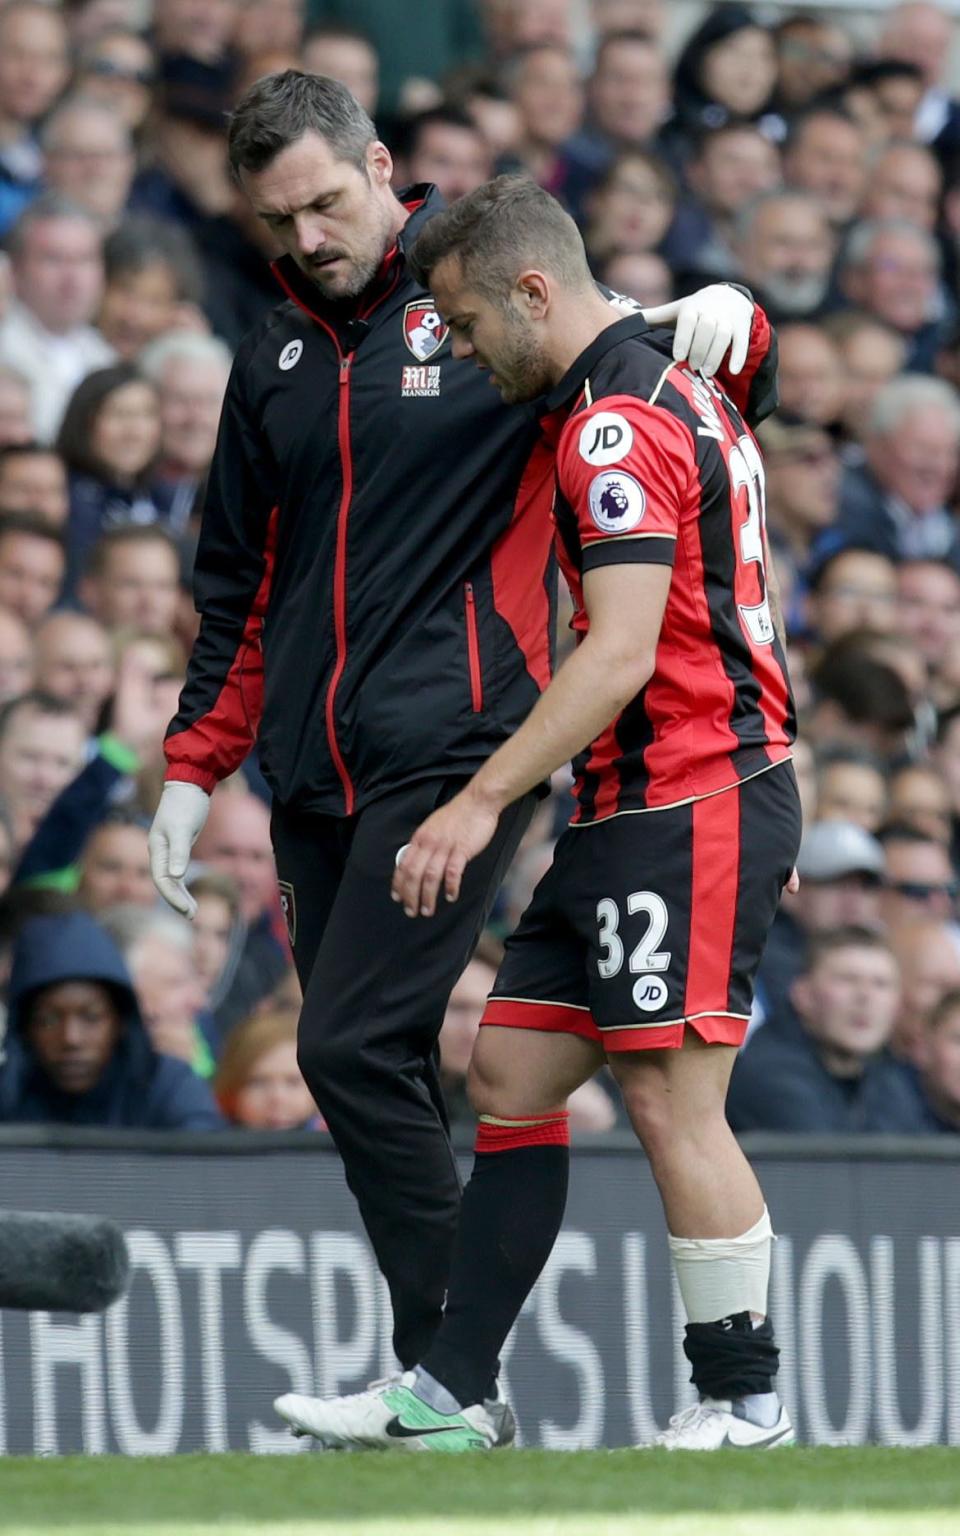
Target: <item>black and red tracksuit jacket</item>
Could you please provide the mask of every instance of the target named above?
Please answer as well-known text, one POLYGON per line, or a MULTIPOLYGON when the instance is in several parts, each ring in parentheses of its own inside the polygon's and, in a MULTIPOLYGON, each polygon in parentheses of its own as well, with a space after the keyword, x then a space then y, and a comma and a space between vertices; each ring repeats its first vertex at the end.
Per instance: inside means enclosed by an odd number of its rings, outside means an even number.
MULTIPOLYGON (((534 407, 508 406, 470 360, 456 361, 428 296, 407 273, 403 250, 442 203, 435 189, 422 187, 403 195, 411 217, 353 313, 326 303, 288 258, 274 267, 288 298, 239 346, 228 386, 203 515, 195 572, 195 600, 202 619, 178 709, 166 737, 167 778, 195 782, 207 791, 241 764, 256 740, 264 774, 279 804, 338 816, 349 815, 392 788, 426 777, 468 776, 520 725, 550 677, 555 579, 552 553, 554 465, 534 407)), ((751 355, 736 387, 759 418, 775 404, 770 329, 758 312, 751 355)))

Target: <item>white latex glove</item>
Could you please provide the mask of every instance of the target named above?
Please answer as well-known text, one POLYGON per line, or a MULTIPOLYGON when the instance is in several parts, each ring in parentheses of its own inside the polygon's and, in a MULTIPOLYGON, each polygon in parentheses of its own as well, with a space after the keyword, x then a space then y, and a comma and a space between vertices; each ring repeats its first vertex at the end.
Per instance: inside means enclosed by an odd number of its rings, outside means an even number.
POLYGON ((172 908, 191 919, 196 915, 197 905, 183 883, 194 842, 202 829, 208 815, 210 796, 196 784, 179 781, 170 781, 165 784, 149 835, 148 843, 152 878, 160 894, 172 908))
POLYGON ((673 356, 675 361, 687 363, 690 369, 710 378, 716 373, 729 349, 728 370, 731 375, 739 375, 746 361, 755 306, 744 294, 725 284, 712 284, 685 298, 662 306, 640 310, 649 326, 675 326, 673 356))

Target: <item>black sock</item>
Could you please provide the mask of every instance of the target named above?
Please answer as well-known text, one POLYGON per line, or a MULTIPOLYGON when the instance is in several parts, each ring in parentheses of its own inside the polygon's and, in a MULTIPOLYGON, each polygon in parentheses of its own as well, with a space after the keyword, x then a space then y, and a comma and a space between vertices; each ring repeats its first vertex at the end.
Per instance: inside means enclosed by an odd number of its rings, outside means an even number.
POLYGON ((464 1193, 444 1317, 439 1330, 421 1364, 464 1407, 481 1401, 487 1394, 500 1349, 549 1256, 559 1232, 566 1203, 570 1147, 563 1145, 535 1145, 476 1155, 473 1173, 464 1193))
POLYGON ((692 1367, 691 1380, 702 1397, 723 1400, 736 1400, 749 1395, 775 1391, 775 1380, 778 1369, 779 1351, 774 1341, 773 1327, 768 1318, 758 1326, 753 1325, 750 1313, 745 1311, 712 1323, 686 1325, 683 1349, 692 1367))

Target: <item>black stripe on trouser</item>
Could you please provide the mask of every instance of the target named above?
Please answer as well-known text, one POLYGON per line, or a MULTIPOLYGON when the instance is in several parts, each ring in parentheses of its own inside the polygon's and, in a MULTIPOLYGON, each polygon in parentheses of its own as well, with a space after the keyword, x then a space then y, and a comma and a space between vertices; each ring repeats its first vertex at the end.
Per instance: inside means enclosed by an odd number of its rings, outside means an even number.
POLYGON ((458 903, 441 902, 435 918, 410 920, 389 896, 394 854, 427 815, 463 782, 436 780, 413 785, 375 802, 349 821, 274 810, 273 829, 279 877, 294 886, 298 921, 297 964, 306 986, 299 1036, 300 1066, 343 1158, 346 1176, 389 1289, 394 1313, 394 1347, 404 1367, 421 1358, 440 1321, 460 1200, 460 1182, 449 1143, 437 1074, 436 1044, 450 991, 464 967, 490 910, 497 887, 532 815, 534 796, 508 809, 489 848, 468 866, 458 903))

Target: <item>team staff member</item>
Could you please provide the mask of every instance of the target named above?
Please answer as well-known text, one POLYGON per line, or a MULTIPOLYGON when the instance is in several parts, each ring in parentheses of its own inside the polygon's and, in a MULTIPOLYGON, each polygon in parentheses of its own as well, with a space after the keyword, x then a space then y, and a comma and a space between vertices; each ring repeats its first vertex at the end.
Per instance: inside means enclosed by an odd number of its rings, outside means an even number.
MULTIPOLYGON (((228 133, 231 163, 251 202, 285 250, 275 272, 288 298, 239 348, 226 396, 198 551, 195 591, 202 622, 179 707, 166 741, 169 780, 151 834, 154 877, 171 905, 191 910, 181 879, 215 783, 236 768, 258 736, 262 767, 274 795, 273 838, 282 893, 304 995, 298 1055, 304 1076, 333 1134, 392 1298, 397 1355, 406 1366, 420 1357, 439 1323, 460 1196, 434 1057, 448 993, 467 959, 532 809, 532 790, 509 807, 465 880, 462 900, 428 930, 413 934, 388 896, 394 853, 423 818, 455 792, 528 713, 550 673, 552 465, 532 412, 509 410, 471 367, 454 360, 431 298, 407 270, 404 249, 439 207, 431 188, 394 196, 390 155, 352 95, 333 81, 288 70, 257 82, 238 105, 228 133)), ((743 388, 763 389, 754 374, 765 348, 756 346, 747 358, 743 388)))

